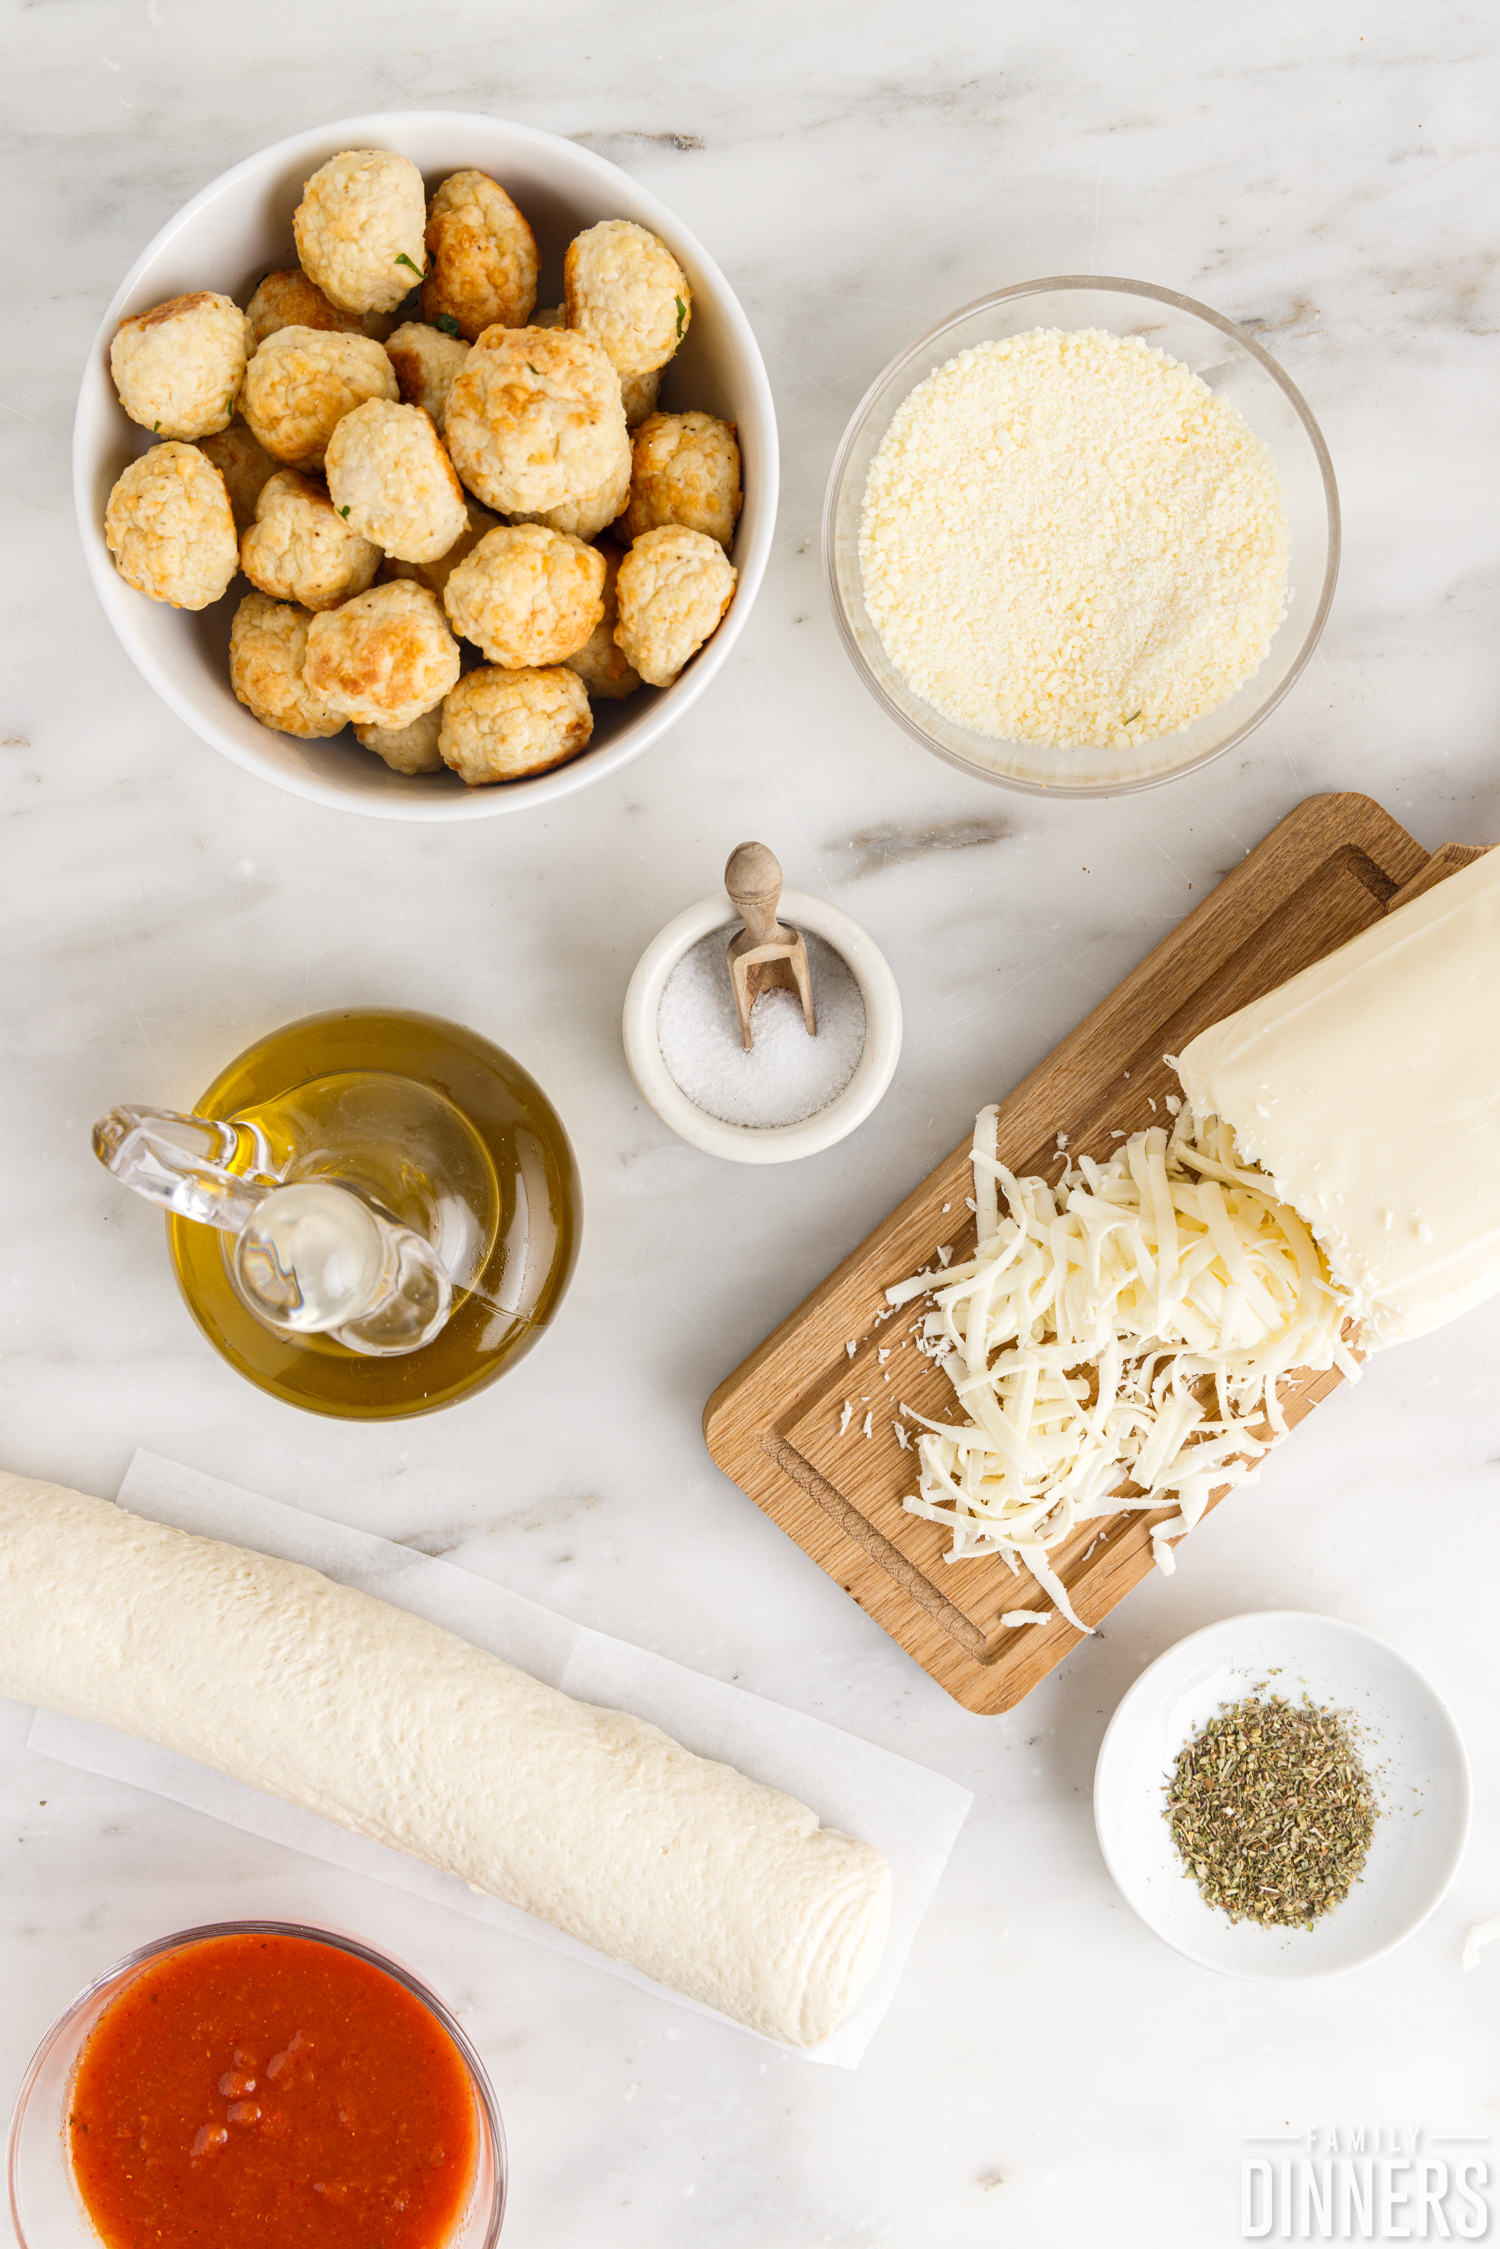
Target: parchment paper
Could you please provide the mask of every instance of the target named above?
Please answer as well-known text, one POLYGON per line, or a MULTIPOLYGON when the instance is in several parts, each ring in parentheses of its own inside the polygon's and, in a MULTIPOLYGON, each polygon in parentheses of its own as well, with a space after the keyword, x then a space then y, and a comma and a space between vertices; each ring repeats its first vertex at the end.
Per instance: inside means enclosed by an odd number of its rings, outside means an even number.
MULTIPOLYGON (((809 1717, 567 1620, 462 1568, 247 1492, 145 1451, 136 1453, 117 1497, 141 1516, 302 1564, 444 1627, 582 1701, 625 1710, 658 1725, 694 1752, 726 1762, 811 1806, 822 1822, 878 1846, 893 1867, 893 1908, 889 1941, 878 1975, 857 2009, 809 2060, 853 2069, 891 2002, 905 1960, 973 1798, 970 1792, 934 1773, 809 1717)), ((151 1791, 243 1829, 593 1964, 669 2002, 723 2023, 729 2020, 510 1906, 474 1893, 461 1881, 189 1760, 114 1730, 39 1710, 28 1737, 33 1751, 151 1791)))

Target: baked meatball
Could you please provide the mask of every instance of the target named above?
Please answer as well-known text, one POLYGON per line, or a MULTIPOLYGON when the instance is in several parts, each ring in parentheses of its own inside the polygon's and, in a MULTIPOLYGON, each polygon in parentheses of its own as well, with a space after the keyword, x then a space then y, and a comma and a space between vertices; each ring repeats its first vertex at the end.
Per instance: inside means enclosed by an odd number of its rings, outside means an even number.
POLYGON ((631 454, 628 438, 609 474, 595 490, 564 501, 549 510, 511 513, 511 522, 534 522, 589 542, 616 521, 630 496, 631 454))
POLYGON ((434 594, 408 580, 378 585, 335 609, 315 616, 309 629, 304 677, 312 691, 356 722, 400 731, 440 701, 460 675, 460 653, 434 594))
POLYGON ((323 292, 298 267, 267 273, 252 295, 247 308, 254 350, 273 332, 288 326, 304 326, 327 331, 358 333, 383 341, 391 326, 389 315, 383 313, 353 314, 344 312, 330 302, 323 292))
POLYGON ((439 745, 444 762, 471 786, 518 779, 547 770, 575 756, 588 745, 592 731, 592 715, 584 685, 576 673, 566 668, 510 670, 482 667, 467 674, 446 698, 439 745))
POLYGON ((465 527, 467 501, 432 420, 421 407, 372 399, 341 418, 327 446, 326 469, 331 499, 348 524, 396 558, 416 562, 432 562, 447 553, 465 527))
POLYGON ((169 439, 193 440, 229 427, 252 347, 248 318, 229 297, 208 290, 180 296, 120 323, 110 347, 110 369, 123 407, 134 422, 169 439))
MULTIPOLYGON (((622 402, 625 409, 627 428, 633 429, 655 410, 661 374, 658 368, 646 373, 621 377, 622 402)), ((550 329, 567 327, 567 309, 564 305, 531 315, 531 326, 550 329)))
POLYGON ((486 533, 496 527, 498 518, 471 500, 467 506, 464 528, 446 554, 434 561, 420 564, 389 557, 379 573, 386 580, 406 578, 427 586, 441 598, 452 572, 467 556, 486 533))
POLYGON ((684 337, 691 315, 691 290, 683 271, 665 245, 645 228, 629 220, 605 220, 577 236, 567 248, 564 271, 568 326, 601 344, 622 377, 658 370, 672 357, 684 337))
POLYGON ((488 533, 452 572, 443 595, 444 608, 455 630, 480 648, 489 661, 513 670, 558 664, 587 641, 603 614, 604 557, 580 540, 539 525, 502 526, 488 533))
POLYGON ((238 568, 238 543, 224 477, 194 444, 172 440, 153 447, 126 468, 109 494, 105 520, 106 539, 118 570, 131 586, 159 602, 196 612, 223 596, 238 568))
POLYGON ((223 476, 237 531, 241 533, 254 521, 257 501, 265 484, 276 472, 279 464, 265 452, 241 416, 237 415, 228 428, 198 441, 199 449, 223 476))
POLYGON ((655 369, 642 373, 621 376, 622 397, 628 429, 633 430, 655 412, 661 377, 661 369, 655 369))
POLYGON ((424 264, 425 193, 420 172, 409 159, 387 150, 350 150, 335 155, 308 180, 294 218, 294 234, 301 267, 335 307, 347 313, 390 312, 422 277, 424 264))
POLYGON ((395 373, 382 345, 367 337, 294 326, 275 331, 254 353, 245 376, 243 412, 258 442, 282 464, 306 470, 323 468, 327 443, 340 418, 372 397, 394 401, 399 397, 395 373))
POLYGON ((381 548, 355 532, 336 510, 325 487, 293 470, 282 470, 268 481, 260 496, 253 525, 244 533, 240 545, 240 566, 253 585, 275 600, 296 602, 313 612, 332 608, 369 587, 381 560, 381 548))
POLYGON ((501 513, 525 513, 555 508, 563 501, 596 491, 616 469, 626 428, 618 381, 606 355, 586 338, 571 332, 491 327, 478 342, 448 393, 445 440, 460 478, 481 501, 501 513))
POLYGON ((635 540, 620 567, 617 584, 618 618, 615 635, 617 645, 645 682, 660 687, 670 685, 693 654, 717 628, 732 598, 737 575, 717 541, 698 531, 674 525, 649 530, 635 540))
POLYGON ((742 503, 740 454, 733 425, 698 411, 678 415, 654 414, 638 430, 634 438, 632 479, 625 528, 632 541, 646 531, 670 524, 680 524, 714 538, 728 551, 742 503))
POLYGON ((354 729, 360 743, 381 758, 392 770, 405 774, 439 772, 445 769, 438 745, 445 705, 440 703, 400 729, 361 724, 354 729))
POLYGON ((425 236, 428 264, 421 294, 425 319, 435 323, 445 316, 455 321, 462 336, 472 341, 490 324, 525 327, 535 304, 538 270, 537 245, 528 222, 503 188, 483 171, 467 169, 442 181, 431 199, 425 236))
POLYGON ((396 376, 403 402, 422 407, 432 418, 439 432, 443 431, 449 390, 470 353, 470 344, 420 322, 404 322, 390 334, 385 346, 396 376))
POLYGON ((607 570, 603 592, 604 613, 586 643, 563 661, 581 678, 591 698, 622 699, 641 686, 641 679, 615 642, 614 631, 617 620, 617 578, 623 551, 611 542, 602 542, 596 551, 603 556, 607 570))
POLYGON ((246 596, 239 605, 232 626, 230 644, 230 678, 236 696, 264 726, 304 739, 328 738, 344 730, 345 715, 322 700, 306 683, 304 673, 310 613, 294 605, 278 602, 257 591, 246 596))

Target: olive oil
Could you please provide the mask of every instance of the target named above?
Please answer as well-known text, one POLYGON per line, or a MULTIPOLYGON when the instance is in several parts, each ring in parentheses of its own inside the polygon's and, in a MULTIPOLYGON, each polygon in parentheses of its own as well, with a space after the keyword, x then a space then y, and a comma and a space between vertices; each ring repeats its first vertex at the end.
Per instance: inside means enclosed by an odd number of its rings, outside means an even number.
POLYGON ((423 1014, 341 1009, 301 1020, 269 1034, 231 1062, 194 1106, 203 1117, 252 1121, 265 1134, 277 1171, 287 1180, 336 1179, 360 1190, 394 1219, 428 1234, 454 1281, 454 1310, 442 1330, 420 1350, 393 1357, 367 1357, 324 1335, 286 1336, 263 1326, 242 1302, 229 1275, 233 1239, 211 1227, 168 1216, 169 1245, 179 1285, 200 1328, 232 1366, 270 1394, 308 1410, 349 1418, 394 1418, 435 1410, 492 1381, 531 1348, 557 1310, 576 1260, 582 1204, 575 1161, 561 1121, 534 1079, 509 1056, 469 1030, 423 1014))

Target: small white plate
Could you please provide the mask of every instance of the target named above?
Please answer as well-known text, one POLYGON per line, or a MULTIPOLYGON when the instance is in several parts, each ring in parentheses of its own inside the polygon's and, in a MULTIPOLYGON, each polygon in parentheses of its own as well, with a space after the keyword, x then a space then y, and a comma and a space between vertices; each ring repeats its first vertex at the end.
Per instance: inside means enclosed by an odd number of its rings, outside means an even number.
POLYGON ((1371 1960, 1408 1937, 1436 1907, 1451 1883, 1465 1847, 1472 1807, 1469 1762, 1455 1722, 1436 1690, 1408 1660, 1372 1635, 1336 1619, 1291 1610, 1231 1617, 1188 1636, 1152 1664, 1122 1698, 1101 1744, 1093 1792, 1096 1826, 1105 1861, 1124 1898, 1157 1935, 1192 1961, 1236 1977, 1271 1980, 1332 1974, 1371 1960), (1176 1853, 1164 1813, 1164 1788, 1179 1753, 1222 1707, 1259 1689, 1299 1702, 1304 1694, 1351 1715, 1381 1811, 1364 1872, 1341 1905, 1309 1929, 1267 1929, 1208 1907, 1176 1853))

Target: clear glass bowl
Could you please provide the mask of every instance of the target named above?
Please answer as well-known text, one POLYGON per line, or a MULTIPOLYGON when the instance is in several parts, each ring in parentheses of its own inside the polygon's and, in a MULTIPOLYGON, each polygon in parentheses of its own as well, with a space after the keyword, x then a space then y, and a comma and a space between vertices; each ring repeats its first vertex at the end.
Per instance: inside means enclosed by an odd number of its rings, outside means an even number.
POLYGON ((502 2122, 486 2070, 470 2040, 439 1998, 402 1964, 354 1938, 331 1928, 270 1921, 246 1920, 203 1926, 172 1934, 130 1953, 93 1982, 71 2003, 40 2044, 23 2079, 10 2122, 8 2178, 12 2220, 19 2249, 100 2249, 100 2239, 76 2186, 68 2150, 66 2126, 74 2071, 85 2043, 110 2000, 149 1962, 204 1940, 238 1934, 294 1936, 335 1947, 384 1972, 413 1995, 446 2033, 465 2064, 474 2098, 477 2129, 477 2158, 474 2185, 462 2219, 443 2249, 494 2249, 503 2222, 507 2183, 507 2156, 502 2122))
POLYGON ((824 563, 835 614, 856 671, 888 713, 936 754, 977 777, 1036 794, 1102 796, 1147 788, 1198 769, 1245 738, 1288 692, 1315 648, 1331 605, 1341 548, 1337 487, 1326 444, 1306 403, 1278 365, 1244 330, 1200 303, 1150 284, 1109 277, 1063 276, 1012 286, 962 308, 924 334, 881 372, 853 415, 832 466, 823 518, 824 563), (1271 450, 1282 488, 1290 555, 1287 613, 1260 668, 1230 699, 1184 729, 1135 746, 1063 748, 985 738, 948 719, 918 696, 892 662, 865 608, 859 554, 860 520, 869 468, 903 399, 933 370, 964 349, 1036 328, 1097 329, 1137 337, 1182 363, 1236 408, 1271 450))

